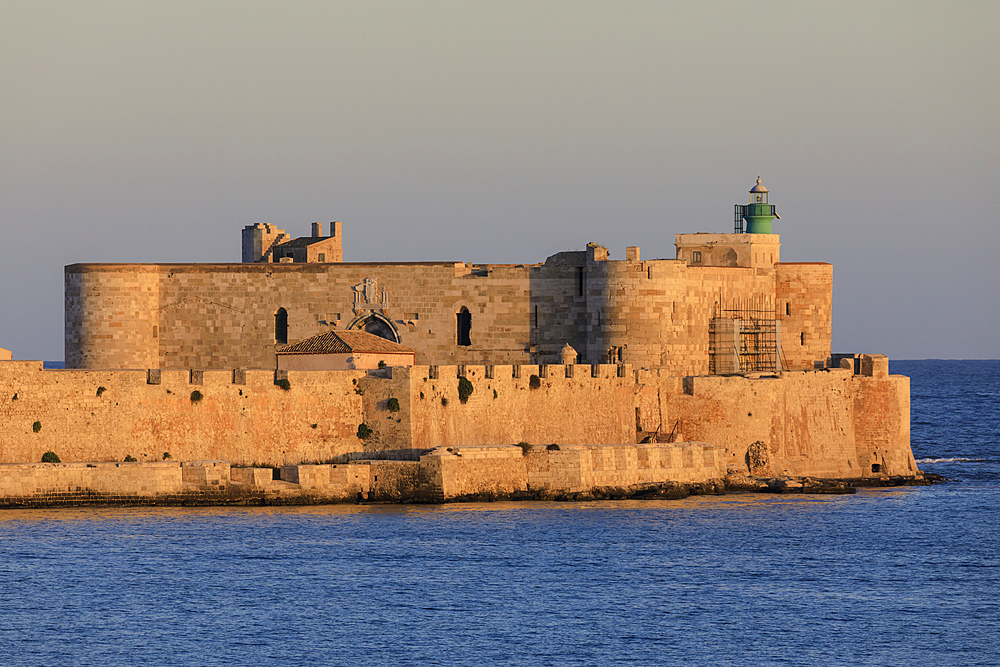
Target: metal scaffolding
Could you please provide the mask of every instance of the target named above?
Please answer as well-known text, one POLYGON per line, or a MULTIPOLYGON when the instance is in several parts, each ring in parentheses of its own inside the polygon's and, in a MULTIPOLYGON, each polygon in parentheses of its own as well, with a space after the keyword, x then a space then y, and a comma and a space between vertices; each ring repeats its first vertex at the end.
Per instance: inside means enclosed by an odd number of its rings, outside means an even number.
POLYGON ((754 372, 774 372, 782 369, 781 332, 780 321, 777 317, 773 299, 760 294, 752 297, 727 299, 721 296, 716 300, 709 326, 709 370, 711 374, 734 374, 754 372))

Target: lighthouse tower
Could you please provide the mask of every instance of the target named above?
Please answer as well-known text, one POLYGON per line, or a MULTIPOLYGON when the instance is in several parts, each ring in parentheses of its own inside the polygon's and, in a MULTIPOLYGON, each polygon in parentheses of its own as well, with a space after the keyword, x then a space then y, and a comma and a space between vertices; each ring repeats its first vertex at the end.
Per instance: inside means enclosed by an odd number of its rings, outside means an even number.
POLYGON ((775 218, 780 219, 775 210, 775 206, 768 204, 768 190, 762 183, 759 175, 756 184, 750 191, 750 203, 746 205, 735 205, 735 232, 752 234, 773 234, 771 223, 775 218), (746 223, 744 233, 744 222, 746 223))

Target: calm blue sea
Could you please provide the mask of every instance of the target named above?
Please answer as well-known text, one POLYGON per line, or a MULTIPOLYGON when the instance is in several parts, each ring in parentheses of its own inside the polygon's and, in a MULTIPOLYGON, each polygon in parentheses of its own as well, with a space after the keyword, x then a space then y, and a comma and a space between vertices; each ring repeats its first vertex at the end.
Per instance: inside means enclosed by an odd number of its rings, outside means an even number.
POLYGON ((897 361, 891 371, 912 376, 912 443, 920 466, 954 480, 934 487, 864 490, 850 496, 737 495, 668 501, 582 503, 511 503, 392 507, 96 509, 0 512, 0 665, 374 665, 387 664, 490 665, 1000 665, 1000 483, 1000 361, 897 361))

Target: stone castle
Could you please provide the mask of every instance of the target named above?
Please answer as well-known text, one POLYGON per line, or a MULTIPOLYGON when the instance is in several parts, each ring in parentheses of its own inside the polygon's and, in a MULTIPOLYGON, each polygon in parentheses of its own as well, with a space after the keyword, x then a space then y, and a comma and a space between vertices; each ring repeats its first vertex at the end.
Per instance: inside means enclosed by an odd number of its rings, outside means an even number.
MULTIPOLYGON (((431 497, 448 498, 524 491, 532 487, 585 490, 589 484, 630 485, 743 476, 811 476, 846 479, 920 476, 909 445, 909 379, 890 375, 884 355, 831 355, 831 265, 780 261, 780 240, 770 226, 777 215, 759 178, 747 205, 737 205, 733 234, 677 234, 673 259, 642 259, 634 246, 618 261, 601 245, 555 254, 539 264, 497 265, 456 262, 343 263, 342 225, 314 223, 311 236, 296 239, 266 223, 244 228, 242 264, 76 264, 65 267, 66 371, 43 370, 40 362, 4 361, 0 367, 0 412, 10 427, 0 431, 0 463, 37 462, 45 451, 58 451, 66 462, 134 460, 138 462, 220 460, 236 466, 357 465, 376 458, 419 468, 379 468, 288 472, 289 480, 321 473, 330 498, 372 492, 388 479, 437 479, 431 497), (276 351, 322 333, 361 330, 406 346, 414 364, 375 370, 277 370, 276 351)), ((70 485, 105 469, 80 468, 70 485)), ((168 465, 176 489, 188 479, 168 465)), ((0 469, 0 496, 10 492, 0 469)))
MULTIPOLYGON (((382 263, 344 263, 341 224, 335 221, 325 237, 322 224, 314 223, 311 237, 292 239, 282 230, 262 222, 243 229, 243 264, 76 264, 65 267, 66 366, 74 368, 274 368, 275 347, 336 329, 361 329, 415 349, 417 364, 556 364, 567 343, 578 354, 577 363, 627 363, 639 367, 664 369, 679 376, 759 370, 804 369, 825 365, 831 351, 832 266, 821 263, 781 262, 777 233, 677 234, 673 259, 641 259, 638 247, 628 247, 624 260, 611 260, 607 249, 590 243, 585 250, 556 253, 540 264, 503 265, 456 262, 382 263)), ((766 189, 751 194, 766 201, 766 189)))

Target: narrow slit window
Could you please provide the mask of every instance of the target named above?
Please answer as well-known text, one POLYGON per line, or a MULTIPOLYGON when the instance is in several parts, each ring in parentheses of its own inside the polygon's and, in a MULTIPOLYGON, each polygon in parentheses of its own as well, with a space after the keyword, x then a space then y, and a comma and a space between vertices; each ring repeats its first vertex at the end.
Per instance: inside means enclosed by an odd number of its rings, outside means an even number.
POLYGON ((275 329, 274 336, 276 344, 287 344, 288 340, 288 318, 286 309, 280 307, 275 314, 275 329))
POLYGON ((805 345, 806 339, 806 335, 804 331, 800 335, 800 345, 805 345))
POLYGON ((471 346, 471 313, 464 305, 456 315, 456 341, 459 346, 471 346))

